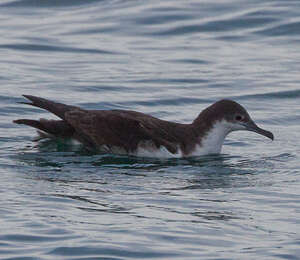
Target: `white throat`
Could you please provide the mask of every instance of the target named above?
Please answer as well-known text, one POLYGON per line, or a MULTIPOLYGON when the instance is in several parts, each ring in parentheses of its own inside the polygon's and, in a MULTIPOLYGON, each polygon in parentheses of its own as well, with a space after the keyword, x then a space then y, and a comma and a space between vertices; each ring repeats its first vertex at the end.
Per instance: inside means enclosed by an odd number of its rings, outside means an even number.
POLYGON ((235 130, 232 124, 224 120, 220 121, 217 121, 204 137, 203 136, 200 142, 196 146, 195 150, 192 152, 192 156, 198 156, 210 154, 217 154, 221 152, 222 147, 224 140, 229 133, 234 130, 235 130))

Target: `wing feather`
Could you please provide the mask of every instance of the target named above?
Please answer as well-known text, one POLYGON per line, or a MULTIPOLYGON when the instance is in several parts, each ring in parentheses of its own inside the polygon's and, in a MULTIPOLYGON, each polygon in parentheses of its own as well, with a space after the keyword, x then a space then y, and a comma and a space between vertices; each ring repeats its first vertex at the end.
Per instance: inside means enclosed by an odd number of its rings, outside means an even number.
MULTIPOLYGON (((80 136, 90 142, 96 147, 105 146, 112 149, 114 147, 120 147, 124 149, 128 152, 132 152, 136 150, 140 142, 148 141, 152 141, 158 149, 162 145, 166 147, 171 153, 177 153, 177 146, 165 138, 164 139, 165 134, 161 134, 162 130, 154 123, 150 121, 141 120, 123 112, 122 114, 115 111, 90 111, 79 109, 75 109, 65 113, 65 119, 75 130, 80 136)), ((154 120, 151 116, 150 119, 154 120)))

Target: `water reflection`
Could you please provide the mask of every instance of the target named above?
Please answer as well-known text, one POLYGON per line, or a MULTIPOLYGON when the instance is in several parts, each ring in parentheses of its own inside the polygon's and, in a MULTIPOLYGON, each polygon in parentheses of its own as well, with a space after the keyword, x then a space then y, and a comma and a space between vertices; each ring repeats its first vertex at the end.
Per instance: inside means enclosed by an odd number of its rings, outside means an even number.
MULTIPOLYGON (((257 185, 255 175, 259 174, 259 168, 272 168, 272 163, 268 158, 264 158, 253 160, 235 156, 223 155, 214 155, 190 158, 170 159, 142 158, 130 156, 121 156, 109 154, 98 154, 87 151, 82 147, 74 151, 72 146, 64 143, 56 142, 54 140, 37 145, 33 150, 18 154, 17 159, 19 162, 36 168, 35 173, 36 178, 44 178, 53 181, 58 181, 62 180, 65 182, 80 181, 90 183, 96 181, 99 185, 106 184, 105 178, 109 175, 113 183, 113 176, 123 176, 123 181, 131 181, 131 178, 139 177, 142 178, 160 178, 165 184, 166 180, 172 180, 173 187, 167 188, 163 187, 165 191, 205 189, 226 189, 234 187, 244 187, 257 185), (58 171, 60 175, 53 176, 45 173, 49 171, 58 171)), ((141 183, 137 183, 134 185, 141 185, 141 183)))

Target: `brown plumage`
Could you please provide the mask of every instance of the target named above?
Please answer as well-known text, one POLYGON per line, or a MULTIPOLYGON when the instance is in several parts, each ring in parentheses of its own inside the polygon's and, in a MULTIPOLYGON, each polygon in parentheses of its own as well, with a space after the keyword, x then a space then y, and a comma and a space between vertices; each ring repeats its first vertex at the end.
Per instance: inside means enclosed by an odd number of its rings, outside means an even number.
POLYGON ((100 148, 104 146, 109 150, 115 147, 119 147, 123 149, 128 153, 135 151, 140 142, 145 142, 150 141, 158 148, 162 145, 166 147, 170 153, 177 153, 178 145, 187 153, 191 148, 185 140, 188 136, 189 140, 194 139, 196 143, 196 135, 191 128, 184 124, 179 124, 158 119, 149 115, 133 111, 117 110, 85 110, 78 107, 66 105, 30 95, 23 95, 33 103, 22 102, 22 103, 45 109, 61 118, 63 120, 49 120, 43 119, 37 120, 23 119, 15 120, 14 123, 27 125, 31 126, 56 137, 73 138, 83 143, 90 148, 100 148))
MULTIPOLYGON (((235 123, 235 115, 240 114, 245 124, 252 123, 257 127, 251 119, 246 110, 236 102, 228 100, 222 100, 215 103, 201 112, 199 116, 190 124, 183 124, 166 121, 139 112, 122 110, 86 110, 75 106, 71 106, 55 102, 42 98, 29 95, 24 95, 31 103, 22 102, 22 103, 45 109, 59 117, 62 120, 50 120, 42 119, 38 120, 24 119, 15 120, 14 123, 28 125, 55 137, 68 138, 72 138, 78 140, 89 148, 102 150, 108 152, 113 152, 117 149, 129 154, 135 153, 139 147, 151 147, 151 149, 159 149, 162 145, 172 154, 177 154, 179 149, 183 156, 189 156, 195 149, 196 145, 201 145, 202 140, 214 126, 215 123, 224 120, 235 123)), ((261 129, 260 133, 273 139, 273 135, 269 132, 261 129)), ((232 129, 235 130, 243 130, 245 129, 232 129)), ((249 129, 245 130, 255 131, 249 129)))

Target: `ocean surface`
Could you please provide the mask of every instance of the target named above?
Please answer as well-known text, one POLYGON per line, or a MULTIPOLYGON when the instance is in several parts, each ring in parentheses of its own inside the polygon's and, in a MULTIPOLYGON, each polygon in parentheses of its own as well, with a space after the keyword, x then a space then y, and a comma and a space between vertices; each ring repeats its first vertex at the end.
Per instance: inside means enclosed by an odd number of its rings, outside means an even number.
POLYGON ((300 0, 200 0, 182 1, 94 0, 1 0, 0 5, 0 255, 0 260, 34 260, 59 259, 63 260, 177 259, 300 259, 300 0), (32 141, 36 135, 32 128, 13 124, 12 120, 20 118, 56 118, 45 111, 17 103, 25 101, 21 94, 31 94, 89 109, 122 109, 137 110, 167 120, 185 123, 191 122, 201 110, 219 99, 230 98, 244 105, 258 125, 274 133, 275 141, 250 132, 236 132, 227 136, 221 155, 184 159, 154 159, 89 153, 80 147, 64 142, 49 141, 37 143, 32 141))

